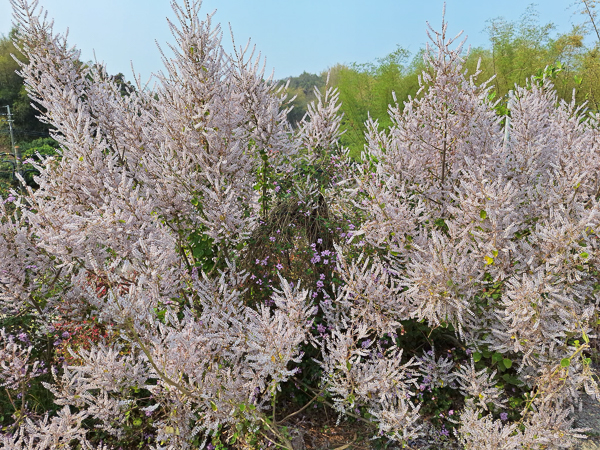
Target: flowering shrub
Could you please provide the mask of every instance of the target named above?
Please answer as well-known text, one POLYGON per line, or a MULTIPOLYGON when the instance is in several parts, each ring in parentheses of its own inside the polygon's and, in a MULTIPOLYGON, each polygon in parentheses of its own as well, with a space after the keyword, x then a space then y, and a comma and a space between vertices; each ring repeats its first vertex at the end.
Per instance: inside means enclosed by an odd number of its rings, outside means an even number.
POLYGON ((599 151, 598 117, 558 100, 549 79, 542 77, 514 90, 505 115, 500 115, 487 86, 462 70, 461 45, 432 30, 420 92, 403 107, 389 108, 393 125, 386 131, 370 120, 362 161, 352 161, 339 143, 339 100, 334 88, 319 93, 295 132, 287 122, 283 91, 259 70, 259 62, 246 47, 229 56, 222 50, 220 27, 199 18, 200 1, 173 6, 180 24, 170 24, 178 45, 152 92, 140 85, 126 96, 102 68, 78 65, 78 54, 38 11, 37 1, 11 0, 19 28, 19 44, 30 61, 20 67, 29 93, 60 144, 60 157, 36 162, 38 189, 11 193, 10 210, 0 201, 0 303, 6 318, 29 314, 38 331, 54 338, 52 377, 41 384, 52 395, 55 414, 35 412, 26 400, 29 387, 45 374, 31 342, 0 334, 0 383, 9 398, 18 391, 23 399, 4 420, 0 446, 13 449, 58 448, 76 440, 84 448, 136 445, 156 449, 214 448, 229 444, 293 446, 283 422, 315 401, 329 405, 340 414, 373 424, 375 434, 410 448, 417 437, 434 434, 441 443, 453 436, 467 449, 566 448, 586 430, 572 429, 568 416, 582 389, 600 399, 589 357, 598 305, 599 151), (293 397, 298 390, 311 396, 285 418, 277 417, 282 397, 293 397))

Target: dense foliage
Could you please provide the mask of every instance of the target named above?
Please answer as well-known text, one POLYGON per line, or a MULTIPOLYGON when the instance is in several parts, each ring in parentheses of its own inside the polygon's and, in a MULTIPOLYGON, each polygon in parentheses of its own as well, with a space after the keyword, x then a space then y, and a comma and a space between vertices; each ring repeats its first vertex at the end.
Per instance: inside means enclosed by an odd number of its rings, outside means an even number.
POLYGON ((0 424, 0 449, 86 448, 234 448, 295 447, 285 422, 315 402, 327 405, 343 419, 371 425, 373 436, 412 449, 422 437, 433 439, 435 448, 454 445, 467 449, 567 448, 585 435, 568 419, 583 390, 600 400, 597 377, 590 366, 600 303, 600 240, 600 115, 558 95, 551 70, 525 80, 504 106, 493 99, 491 81, 481 80, 483 68, 470 69, 461 44, 432 29, 415 95, 401 105, 393 95, 386 128, 368 119, 364 156, 357 162, 342 144, 341 94, 326 81, 295 128, 288 122, 289 105, 283 86, 263 78, 259 60, 241 47, 231 56, 222 51, 220 27, 200 18, 200 1, 173 4, 179 23, 170 25, 178 42, 155 91, 126 88, 99 66, 80 65, 78 51, 53 29, 34 1, 11 0, 20 32, 18 44, 28 59, 19 66, 29 97, 37 103, 59 146, 56 156, 39 155, 28 162, 38 171, 35 189, 25 184, 0 201, 0 424))

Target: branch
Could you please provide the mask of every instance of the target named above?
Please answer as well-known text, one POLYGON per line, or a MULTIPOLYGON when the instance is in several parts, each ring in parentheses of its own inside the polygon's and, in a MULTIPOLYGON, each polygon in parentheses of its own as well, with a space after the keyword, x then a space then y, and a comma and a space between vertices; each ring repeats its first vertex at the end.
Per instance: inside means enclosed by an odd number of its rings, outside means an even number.
POLYGON ((172 380, 159 369, 154 361, 147 348, 143 344, 138 334, 131 323, 131 319, 126 320, 126 326, 134 339, 140 348, 146 356, 149 362, 153 368, 162 380, 169 385, 178 389, 188 397, 193 397, 193 393, 180 384, 172 380))
POLYGON ((294 416, 298 414, 310 406, 324 391, 325 390, 320 390, 319 393, 314 396, 308 403, 298 410, 290 414, 284 418, 274 423, 278 424, 282 423, 294 416))

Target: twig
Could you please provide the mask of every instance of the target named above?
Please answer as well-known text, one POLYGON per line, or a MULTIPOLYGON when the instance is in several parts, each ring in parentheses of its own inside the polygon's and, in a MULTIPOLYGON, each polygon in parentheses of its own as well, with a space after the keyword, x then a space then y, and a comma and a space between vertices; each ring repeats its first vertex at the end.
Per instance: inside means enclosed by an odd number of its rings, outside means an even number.
POLYGON ((286 447, 272 440, 266 435, 263 433, 261 433, 262 436, 270 442, 276 446, 283 448, 287 450, 291 450, 286 447))
POLYGON ((288 447, 278 444, 280 447, 285 448, 288 450, 293 450, 292 444, 291 443, 287 438, 279 433, 276 428, 271 427, 271 426, 267 420, 266 420, 262 417, 260 417, 260 419, 272 433, 285 443, 288 447))
POLYGON ((313 397, 308 403, 298 410, 290 414, 284 418, 276 422, 277 424, 282 423, 294 416, 298 414, 304 410, 318 398, 323 392, 323 390, 321 390, 318 394, 313 397))
MULTIPOLYGON (((357 419, 371 426, 375 427, 374 423, 350 412, 346 411, 344 414, 357 419)), ((293 379, 314 393, 317 391, 311 387, 300 380, 294 377, 293 379)), ((326 400, 324 399, 323 398, 322 402, 333 409, 335 409, 334 405, 326 400)))
POLYGON ((357 438, 357 434, 355 432, 353 440, 351 442, 339 447, 338 447, 333 450, 344 450, 349 447, 355 442, 356 442, 357 438))
POLYGON ((594 20, 593 15, 590 10, 588 4, 588 0, 582 0, 585 6, 587 12, 590 18, 590 20, 593 26, 600 43, 600 34, 597 28, 594 20))
POLYGON ((126 326, 134 339, 142 351, 146 356, 148 360, 161 379, 166 383, 178 389, 188 397, 193 397, 192 392, 183 386, 176 382, 172 380, 159 369, 149 352, 141 341, 138 334, 131 323, 131 318, 126 322, 126 326))

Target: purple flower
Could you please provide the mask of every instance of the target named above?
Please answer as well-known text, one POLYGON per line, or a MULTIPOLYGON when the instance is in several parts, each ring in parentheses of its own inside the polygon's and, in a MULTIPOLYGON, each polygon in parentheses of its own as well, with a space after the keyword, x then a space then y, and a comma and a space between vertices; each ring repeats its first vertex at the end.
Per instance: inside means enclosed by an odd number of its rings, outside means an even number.
POLYGON ((326 276, 324 275, 326 274, 320 274, 320 280, 324 280, 326 276))
POLYGON ((323 288, 324 284, 323 281, 319 280, 316 284, 318 288, 323 288))
POLYGON ((148 411, 150 410, 146 411, 145 410, 145 414, 148 418, 149 417, 152 415, 152 411, 148 411))
POLYGON ((371 341, 368 339, 364 341, 363 341, 361 345, 363 347, 361 348, 366 348, 370 345, 371 341))
POLYGON ((500 414, 500 417, 502 421, 506 421, 508 418, 508 414, 505 412, 504 412, 500 414))
POLYGON ((22 342, 26 342, 28 341, 28 337, 26 333, 23 332, 19 334, 18 333, 17 338, 22 342))
POLYGON ((67 331, 66 331, 62 333, 62 337, 66 339, 70 337, 70 333, 67 331))
POLYGON ((276 238, 272 236, 272 237, 269 238, 271 242, 275 242, 276 238))
POLYGON ((320 333, 324 333, 326 331, 326 327, 321 324, 320 323, 317 327, 318 332, 320 333))
POLYGON ((279 262, 276 266, 276 267, 278 270, 282 270, 283 269, 283 265, 280 263, 279 262))

